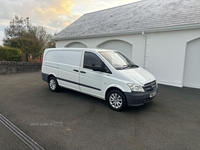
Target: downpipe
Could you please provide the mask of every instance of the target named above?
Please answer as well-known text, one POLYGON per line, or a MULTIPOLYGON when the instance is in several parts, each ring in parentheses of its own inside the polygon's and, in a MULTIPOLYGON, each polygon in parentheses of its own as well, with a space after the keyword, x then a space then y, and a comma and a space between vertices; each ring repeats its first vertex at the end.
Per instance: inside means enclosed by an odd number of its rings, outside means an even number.
POLYGON ((142 34, 144 38, 144 59, 143 68, 145 69, 146 55, 146 41, 147 35, 146 37, 145 31, 142 31, 142 34))

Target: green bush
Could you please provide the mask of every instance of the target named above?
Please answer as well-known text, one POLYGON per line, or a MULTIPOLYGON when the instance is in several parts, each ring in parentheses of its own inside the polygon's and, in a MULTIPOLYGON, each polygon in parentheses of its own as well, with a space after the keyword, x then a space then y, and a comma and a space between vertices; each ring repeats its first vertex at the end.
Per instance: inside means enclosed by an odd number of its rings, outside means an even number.
POLYGON ((21 59, 21 50, 15 48, 7 47, 0 46, 0 61, 4 61, 2 60, 7 61, 20 61, 21 59))

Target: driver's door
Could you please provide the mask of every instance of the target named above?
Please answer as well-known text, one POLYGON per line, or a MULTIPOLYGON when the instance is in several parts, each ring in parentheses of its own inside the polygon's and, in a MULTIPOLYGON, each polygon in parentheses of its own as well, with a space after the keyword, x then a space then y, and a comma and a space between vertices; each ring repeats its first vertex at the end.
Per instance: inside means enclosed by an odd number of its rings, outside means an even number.
POLYGON ((100 67, 102 64, 103 63, 101 59, 95 54, 91 52, 87 52, 87 50, 84 54, 83 67, 80 68, 80 91, 98 97, 102 97, 102 95, 103 91, 102 91, 104 75, 106 73, 99 71, 93 71, 93 67, 100 67))

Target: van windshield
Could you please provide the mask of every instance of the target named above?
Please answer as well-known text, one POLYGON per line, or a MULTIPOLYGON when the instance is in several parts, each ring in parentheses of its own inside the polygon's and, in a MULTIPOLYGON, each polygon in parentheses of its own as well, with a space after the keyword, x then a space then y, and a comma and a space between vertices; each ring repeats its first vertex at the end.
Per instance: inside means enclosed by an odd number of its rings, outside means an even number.
POLYGON ((132 61, 122 54, 120 52, 116 51, 100 51, 99 53, 112 65, 115 69, 119 70, 133 68, 137 68, 138 66, 132 62, 132 61))

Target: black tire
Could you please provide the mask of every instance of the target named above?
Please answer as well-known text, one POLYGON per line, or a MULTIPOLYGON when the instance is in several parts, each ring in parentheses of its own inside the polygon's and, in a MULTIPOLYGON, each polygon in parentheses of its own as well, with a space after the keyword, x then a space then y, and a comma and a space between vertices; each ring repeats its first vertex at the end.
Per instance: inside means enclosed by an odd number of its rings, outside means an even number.
POLYGON ((117 90, 111 90, 107 95, 107 101, 110 108, 117 111, 121 111, 125 109, 127 104, 126 99, 124 95, 121 91, 117 90))
POLYGON ((59 86, 57 81, 56 78, 52 76, 52 77, 49 78, 48 83, 49 89, 54 92, 57 92, 59 90, 59 86))

